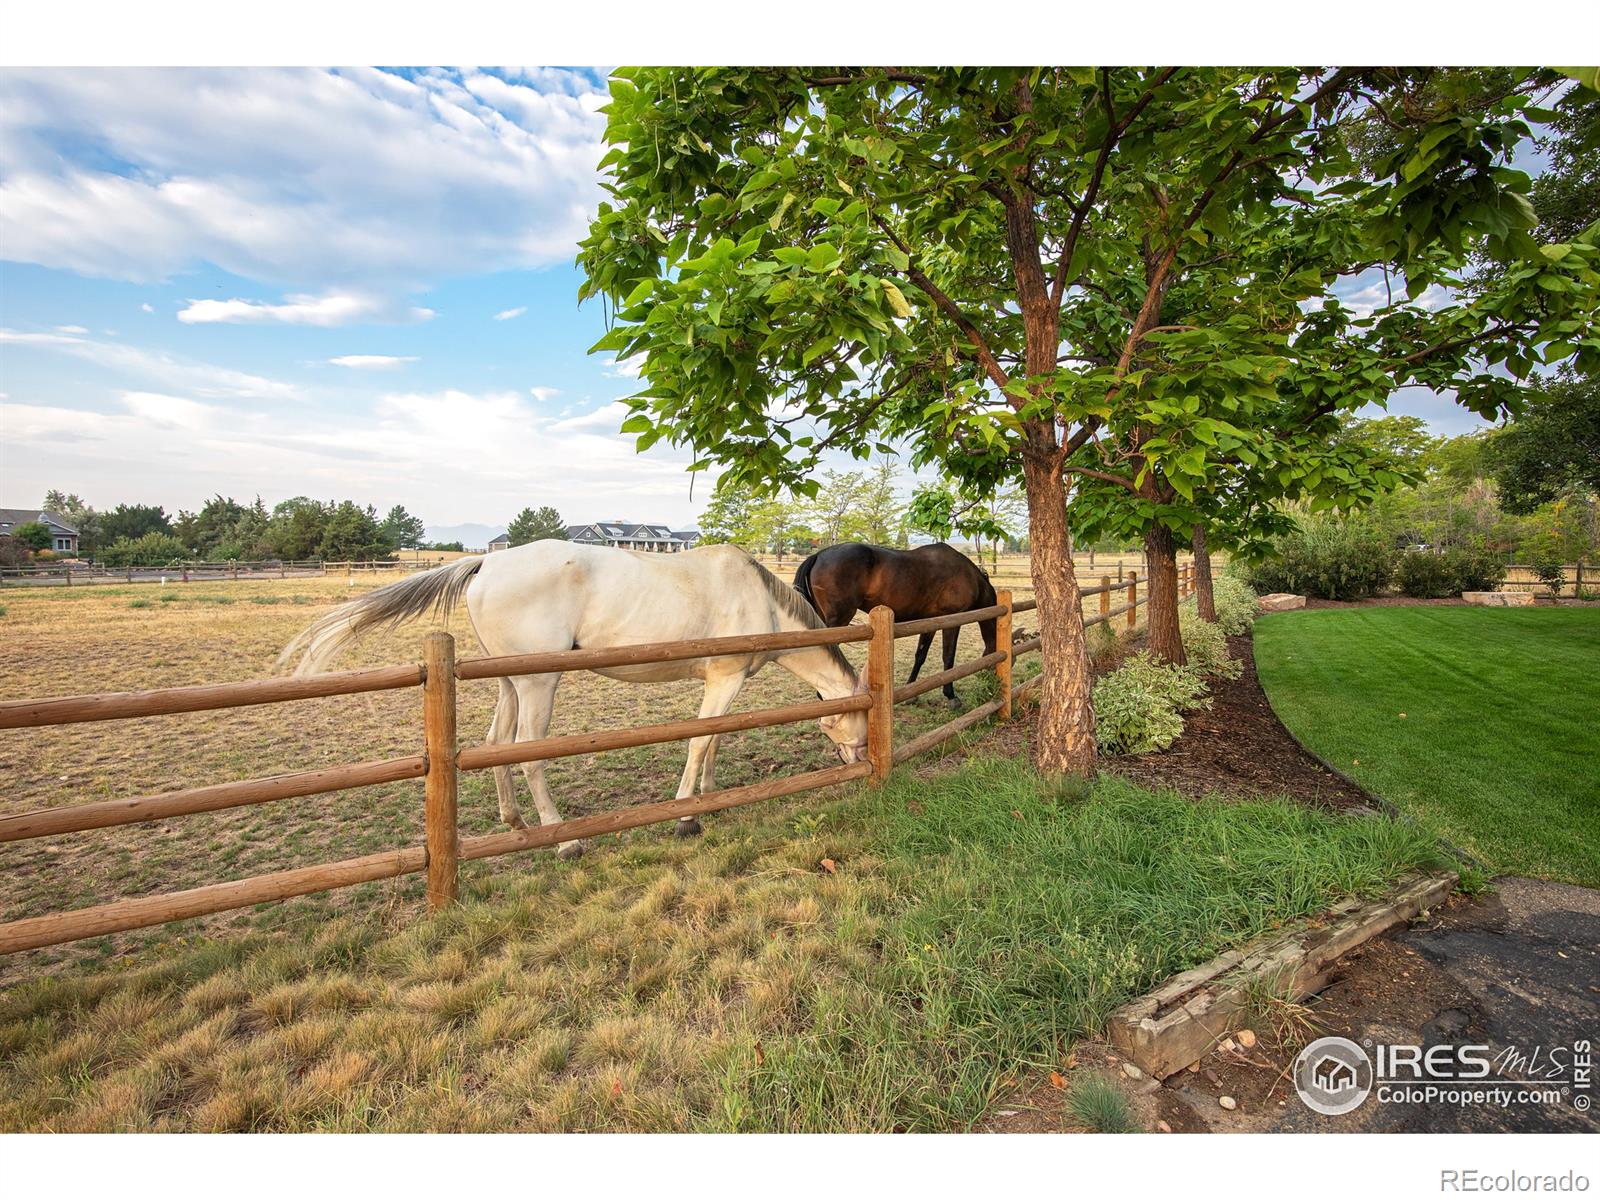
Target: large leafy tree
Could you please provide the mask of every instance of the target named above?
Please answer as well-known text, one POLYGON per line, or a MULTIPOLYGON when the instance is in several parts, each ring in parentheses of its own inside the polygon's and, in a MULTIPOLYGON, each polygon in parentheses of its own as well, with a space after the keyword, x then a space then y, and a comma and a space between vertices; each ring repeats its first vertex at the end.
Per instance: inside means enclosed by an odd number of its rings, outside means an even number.
POLYGON ((99 534, 102 543, 108 544, 121 539, 135 540, 151 533, 169 534, 173 532, 171 523, 162 506, 137 504, 133 505, 119 504, 113 509, 100 515, 99 534))
POLYGON ((100 532, 100 515, 76 493, 66 493, 58 489, 52 489, 47 492, 42 506, 44 510, 56 513, 66 519, 78 532, 78 553, 83 556, 93 555, 98 548, 100 532))
POLYGON ((1504 510, 1522 515, 1570 493, 1600 493, 1600 380, 1592 373, 1565 372, 1530 389, 1526 412, 1494 437, 1488 450, 1504 510))
POLYGON ((821 451, 838 446, 863 456, 897 441, 973 489, 1023 478, 1045 664, 1035 758, 1043 770, 1091 771, 1095 756, 1090 681, 1066 510, 1068 491, 1091 480, 1143 526, 1153 570, 1152 639, 1160 649, 1177 637, 1171 534, 1206 516, 1200 497, 1216 477, 1345 505, 1381 488, 1325 437, 1328 423, 1407 384, 1456 389, 1465 404, 1492 413, 1551 343, 1567 354, 1600 358, 1594 323, 1595 249, 1588 235, 1543 254, 1530 236, 1529 179, 1504 164, 1527 132, 1528 98, 1518 91, 1480 110, 1408 123, 1375 168, 1359 160, 1340 130, 1403 93, 1411 78, 1400 71, 1186 68, 920 70, 816 68, 620 71, 608 110, 610 192, 581 250, 586 295, 603 294, 615 305, 615 326, 595 349, 643 359, 645 385, 623 430, 694 447, 696 462, 757 486, 808 489, 821 451), (1333 300, 1334 283, 1373 267, 1400 281, 1398 299, 1368 316, 1333 300), (1478 296, 1434 309, 1418 302, 1433 284, 1451 285, 1474 254, 1509 263, 1478 296))

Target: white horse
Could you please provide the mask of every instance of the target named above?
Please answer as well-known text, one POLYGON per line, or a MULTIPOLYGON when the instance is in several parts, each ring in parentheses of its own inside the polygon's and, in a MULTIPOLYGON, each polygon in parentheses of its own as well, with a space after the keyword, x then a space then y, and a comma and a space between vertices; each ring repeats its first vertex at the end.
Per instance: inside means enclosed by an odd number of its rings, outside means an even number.
MULTIPOLYGON (((279 656, 280 667, 303 650, 296 674, 322 671, 339 651, 373 626, 398 624, 434 610, 448 612, 464 592, 472 626, 487 653, 494 656, 824 628, 807 601, 736 547, 716 545, 668 556, 543 539, 492 555, 468 557, 387 586, 335 609, 300 633, 279 656)), ((813 687, 823 700, 863 693, 865 685, 835 644, 794 650, 598 668, 596 674, 646 684, 699 678, 705 681, 701 718, 728 713, 747 679, 773 660, 813 687)), ((561 673, 500 678, 498 703, 485 741, 492 744, 545 737, 561 673)), ((846 764, 865 758, 867 721, 863 711, 821 717, 820 724, 846 764)), ((701 790, 712 789, 717 735, 693 738, 676 797, 693 795, 697 771, 701 790)), ((545 763, 521 764, 543 825, 561 821, 545 782, 545 763)), ((493 768, 501 818, 515 829, 526 826, 515 799, 509 766, 493 768)), ((678 835, 699 833, 700 823, 693 817, 678 820, 678 835)), ((567 842, 559 850, 564 858, 582 853, 582 842, 567 842)))

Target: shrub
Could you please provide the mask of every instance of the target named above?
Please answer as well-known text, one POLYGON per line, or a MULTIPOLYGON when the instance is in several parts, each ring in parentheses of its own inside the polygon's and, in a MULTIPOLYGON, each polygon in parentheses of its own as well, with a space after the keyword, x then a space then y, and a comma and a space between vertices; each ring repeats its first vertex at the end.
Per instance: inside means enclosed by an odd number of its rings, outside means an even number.
POLYGON ((1141 652, 1096 682, 1092 693, 1097 725, 1097 743, 1104 752, 1132 754, 1164 749, 1183 733, 1181 710, 1209 706, 1210 701, 1204 698, 1206 689, 1199 672, 1191 666, 1180 667, 1156 662, 1147 652, 1141 652))
POLYGON ((1397 565, 1396 580, 1401 591, 1407 596, 1421 598, 1445 597, 1453 594, 1455 575, 1443 555, 1427 551, 1408 551, 1400 557, 1397 565))
POLYGON ((1494 591, 1505 577, 1505 567, 1496 554, 1484 548, 1459 547, 1436 553, 1424 551, 1408 551, 1399 558, 1396 571, 1396 581, 1404 595, 1421 598, 1435 598, 1457 595, 1465 591, 1494 591))
POLYGON ((1230 574, 1222 574, 1213 579, 1213 593, 1218 625, 1225 635, 1238 635, 1246 633, 1250 629, 1256 613, 1259 598, 1246 582, 1230 574))
POLYGON ((38 521, 30 521, 14 525, 10 535, 31 550, 36 551, 44 550, 50 546, 52 537, 48 526, 38 521))
POLYGON ((177 563, 190 558, 190 553, 180 540, 169 534, 150 532, 136 539, 119 538, 100 553, 104 565, 115 567, 140 566, 157 567, 177 563))
POLYGON ((1488 591, 1497 590, 1506 577, 1506 564, 1499 554, 1485 547, 1456 548, 1447 552, 1447 557, 1451 559, 1456 578, 1457 591, 1488 591))
POLYGON ((1242 671, 1244 665, 1229 654, 1225 633, 1219 622, 1215 623, 1201 619, 1195 607, 1185 606, 1180 613, 1181 636, 1188 665, 1202 676, 1217 676, 1236 679, 1242 671))
POLYGON ((42 549, 35 552, 34 557, 35 561, 47 563, 57 561, 59 556, 54 551, 47 549, 42 549))
POLYGON ((1347 600, 1371 596, 1387 585, 1393 570, 1394 552, 1380 532, 1366 522, 1354 519, 1316 518, 1306 520, 1275 543, 1269 557, 1248 569, 1247 580, 1257 592, 1287 591, 1321 598, 1347 600))
POLYGON ((1564 585, 1565 579, 1563 567, 1559 561, 1551 560, 1544 560, 1534 563, 1532 569, 1539 581, 1543 583, 1552 596, 1559 596, 1564 585))

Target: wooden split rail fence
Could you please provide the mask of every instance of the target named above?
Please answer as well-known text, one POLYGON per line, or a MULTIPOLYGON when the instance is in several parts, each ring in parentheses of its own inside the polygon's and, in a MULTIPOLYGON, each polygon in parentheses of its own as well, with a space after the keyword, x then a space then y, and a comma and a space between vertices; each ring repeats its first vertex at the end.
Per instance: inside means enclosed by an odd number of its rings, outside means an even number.
MULTIPOLYGON (((1037 607, 1002 590, 994 607, 897 624, 889 608, 874 608, 862 626, 456 660, 454 637, 444 632, 426 636, 423 662, 305 676, 156 690, 0 701, 0 730, 188 713, 409 688, 421 688, 424 744, 421 754, 129 798, 72 805, 0 817, 0 843, 81 832, 412 779, 424 780, 424 844, 168 893, 0 923, 1 955, 425 871, 429 909, 450 905, 458 897, 459 862, 537 848, 858 780, 886 780, 892 768, 992 716, 1010 720, 1015 702, 1043 676, 1013 684, 1015 659, 1040 648, 1040 637, 1013 640, 1013 617, 1037 607), (866 694, 653 725, 458 748, 456 722, 457 682, 859 642, 869 642, 866 694), (868 760, 524 829, 462 838, 457 823, 458 772, 788 724, 857 711, 868 713, 868 760), (991 619, 997 622, 996 651, 900 687, 893 685, 894 641, 902 638, 991 619), (1000 684, 998 697, 901 745, 894 745, 893 705, 992 668, 1000 684)), ((1106 578, 1082 594, 1100 597, 1100 611, 1084 624, 1108 623, 1124 614, 1131 630, 1140 604, 1137 576, 1123 585, 1106 578)), ((1189 572, 1180 569, 1180 595, 1191 591, 1189 572)))

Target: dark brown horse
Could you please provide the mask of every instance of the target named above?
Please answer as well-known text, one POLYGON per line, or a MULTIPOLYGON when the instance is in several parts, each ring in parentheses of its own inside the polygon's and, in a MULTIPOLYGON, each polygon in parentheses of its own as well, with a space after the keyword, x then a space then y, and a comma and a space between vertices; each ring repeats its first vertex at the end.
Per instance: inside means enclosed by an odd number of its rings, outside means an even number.
MULTIPOLYGON (((905 551, 862 543, 844 543, 825 548, 807 558, 797 570, 793 586, 813 606, 828 626, 847 626, 856 612, 882 604, 892 609, 898 622, 963 612, 995 605, 997 596, 986 574, 962 553, 941 542, 905 551)), ((943 657, 946 670, 953 667, 961 626, 943 630, 943 657)), ((909 681, 915 681, 924 663, 934 635, 930 632, 920 636, 909 681)), ((996 620, 978 622, 987 655, 996 649, 996 620)), ((946 684, 942 692, 952 705, 958 704, 953 684, 946 684)))

